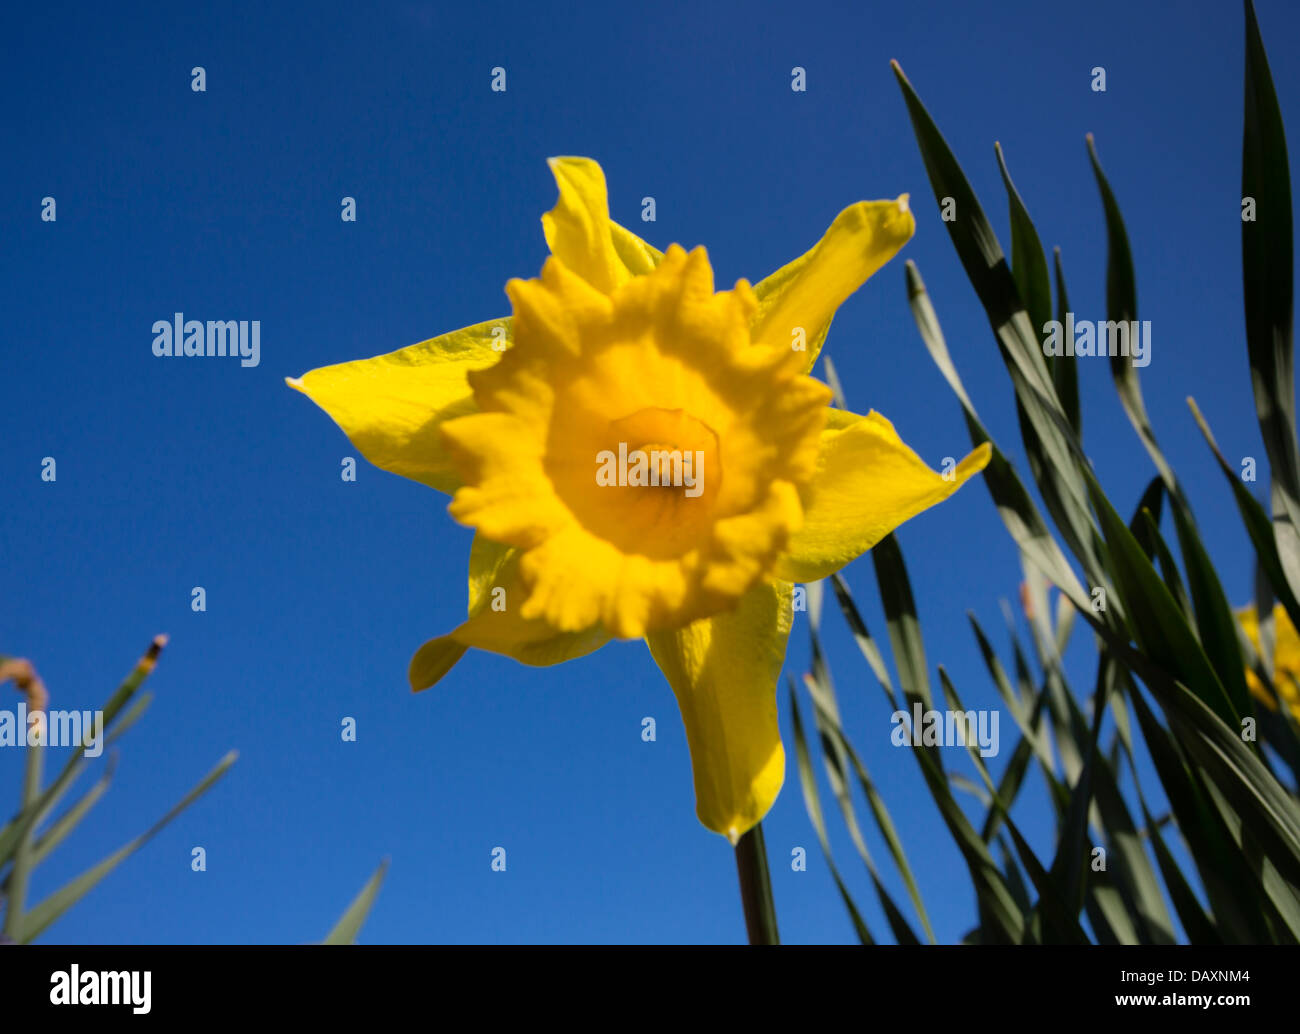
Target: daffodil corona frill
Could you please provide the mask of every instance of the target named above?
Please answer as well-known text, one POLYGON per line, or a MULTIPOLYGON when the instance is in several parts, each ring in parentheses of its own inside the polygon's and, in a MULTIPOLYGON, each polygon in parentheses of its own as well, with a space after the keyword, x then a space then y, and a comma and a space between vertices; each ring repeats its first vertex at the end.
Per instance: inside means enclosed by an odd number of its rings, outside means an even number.
POLYGON ((906 199, 856 203, 840 213, 817 245, 761 282, 716 292, 707 252, 673 245, 663 254, 609 218, 604 174, 593 160, 560 157, 550 163, 559 187, 559 203, 541 219, 551 254, 538 277, 505 285, 514 313, 374 358, 324 367, 288 382, 324 408, 372 464, 451 494, 450 515, 476 530, 470 554, 468 620, 417 650, 408 670, 413 690, 430 688, 472 647, 502 653, 530 665, 550 665, 589 653, 611 639, 644 639, 676 695, 688 734, 700 822, 735 841, 767 813, 785 778, 775 692, 791 624, 793 583, 821 579, 853 560, 906 520, 947 497, 989 461, 985 444, 941 477, 904 444, 884 417, 829 408, 832 392, 809 375, 838 305, 900 250, 915 229, 906 199))
MULTIPOLYGON (((1273 683, 1283 702, 1296 718, 1300 721, 1300 637, 1284 606, 1278 602, 1273 611, 1274 624, 1273 683)), ((1251 606, 1238 610, 1237 615, 1245 633, 1258 653, 1260 647, 1259 622, 1255 608, 1251 606)), ((1247 670, 1246 677, 1250 692, 1271 710, 1277 710, 1278 702, 1253 671, 1247 670)))

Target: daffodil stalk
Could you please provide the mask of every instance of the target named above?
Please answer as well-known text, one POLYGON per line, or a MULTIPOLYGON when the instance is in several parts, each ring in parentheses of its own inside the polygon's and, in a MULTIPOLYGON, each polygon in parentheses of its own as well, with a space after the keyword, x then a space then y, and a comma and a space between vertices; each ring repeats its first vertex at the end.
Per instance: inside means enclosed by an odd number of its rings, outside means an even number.
POLYGON ((780 943, 762 826, 759 822, 739 838, 735 849, 739 882, 748 938, 751 945, 775 945, 780 943))
POLYGON ((902 247, 915 230, 907 198, 851 204, 812 249, 752 287, 744 280, 717 292, 707 252, 672 245, 663 253, 609 218, 605 176, 594 160, 551 159, 560 200, 541 220, 551 254, 537 278, 506 283, 513 313, 374 358, 323 367, 287 382, 324 408, 371 463, 451 495, 450 515, 476 531, 469 555, 468 620, 417 649, 407 672, 414 691, 442 680, 470 647, 496 652, 530 665, 551 665, 586 655, 613 639, 643 639, 677 697, 691 752, 698 819, 734 845, 765 816, 782 787, 785 767, 775 692, 792 620, 793 583, 824 578, 855 559, 904 521, 949 496, 989 461, 989 446, 980 446, 944 476, 930 469, 875 411, 863 416, 830 407, 831 390, 809 376, 837 308, 902 247))

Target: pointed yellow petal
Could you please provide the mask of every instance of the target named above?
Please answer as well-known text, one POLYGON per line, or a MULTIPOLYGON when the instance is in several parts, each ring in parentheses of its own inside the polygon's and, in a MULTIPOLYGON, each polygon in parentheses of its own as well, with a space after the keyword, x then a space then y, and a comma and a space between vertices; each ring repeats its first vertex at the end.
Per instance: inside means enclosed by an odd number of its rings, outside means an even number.
POLYGON ((614 249, 630 274, 636 276, 648 274, 663 260, 664 254, 616 222, 610 221, 610 227, 614 249))
POLYGON ((698 818, 706 827, 727 837, 733 844, 764 817, 780 791, 784 777, 784 757, 777 716, 776 687, 785 653, 792 617, 792 586, 787 583, 762 583, 743 596, 737 608, 673 631, 653 632, 646 636, 652 655, 674 690, 685 725, 692 760, 698 818))
POLYGON ((497 652, 529 665, 539 666, 552 665, 588 654, 608 642, 609 634, 599 625, 576 632, 561 632, 542 620, 522 618, 521 608, 529 593, 521 581, 518 570, 520 551, 476 534, 471 550, 469 578, 469 619, 452 632, 426 642, 413 656, 408 674, 414 692, 429 688, 444 676, 470 647, 497 652))
MULTIPOLYGON (((516 552, 509 547, 492 541, 477 533, 472 542, 469 565, 468 586, 468 613, 471 617, 490 602, 489 593, 505 564, 516 552)), ((409 664, 408 677, 413 690, 417 692, 429 688, 446 675, 468 650, 467 646, 458 642, 449 634, 429 640, 418 649, 409 664)))
POLYGON ((607 643, 610 637, 601 625, 595 625, 579 632, 560 632, 543 620, 521 618, 517 601, 524 599, 525 590, 515 581, 503 585, 511 605, 500 613, 488 607, 450 633, 449 638, 462 645, 501 654, 531 666, 550 666, 581 657, 593 652, 607 643))
POLYGON ((663 259, 665 255, 637 235, 609 218, 607 189, 603 171, 596 161, 580 157, 561 157, 548 160, 561 194, 556 207, 543 217, 543 227, 550 251, 604 293, 631 276, 648 275, 663 259))
POLYGON ((447 674, 467 651, 467 647, 457 642, 449 636, 441 636, 427 642, 417 650, 410 663, 408 671, 408 678, 413 691, 418 692, 431 687, 447 674))
POLYGON ((315 369, 286 383, 307 395, 333 419, 367 460, 383 469, 451 493, 461 484, 441 439, 440 426, 444 421, 476 412, 477 407, 466 375, 495 364, 511 337, 511 319, 503 318, 468 327, 385 355, 315 369))
POLYGON ((792 537, 788 552, 777 566, 777 577, 804 583, 826 577, 865 552, 908 519, 953 494, 968 479, 986 466, 992 451, 987 442, 979 446, 945 476, 930 469, 899 437, 890 422, 875 411, 836 430, 823 431, 817 472, 805 500, 804 524, 792 537))
POLYGON ((760 305, 750 325, 753 341, 784 348, 796 347, 801 329, 806 343, 805 372, 811 371, 837 308, 872 275, 886 264, 913 235, 915 224, 906 193, 893 201, 859 202, 839 213, 817 246, 772 274, 754 288, 760 305))
POLYGON ((481 580, 482 594, 477 608, 467 621, 451 633, 449 637, 464 646, 497 652, 529 665, 548 666, 583 656, 597 649, 609 640, 609 634, 599 623, 574 632, 562 632, 546 620, 523 616, 523 605, 530 592, 521 579, 519 571, 520 550, 512 549, 499 555, 500 561, 492 575, 481 580))
MULTIPOLYGON (((630 278, 628 269, 615 247, 609 215, 605 177, 600 165, 591 159, 574 157, 549 158, 549 164, 560 192, 556 206, 542 217, 544 233, 551 253, 600 292, 608 293, 630 278)), ((630 243, 625 238, 622 242, 625 250, 630 243)))

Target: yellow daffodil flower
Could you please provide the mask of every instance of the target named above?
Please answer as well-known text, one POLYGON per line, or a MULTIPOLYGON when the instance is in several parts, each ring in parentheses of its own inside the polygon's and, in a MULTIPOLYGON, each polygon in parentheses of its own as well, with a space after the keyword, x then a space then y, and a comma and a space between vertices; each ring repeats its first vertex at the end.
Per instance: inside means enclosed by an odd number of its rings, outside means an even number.
POLYGON ((904 444, 884 416, 830 409, 831 391, 809 375, 837 307, 901 248, 915 230, 906 199, 856 203, 839 214, 816 246, 759 283, 716 292, 707 253, 673 245, 663 254, 609 218, 604 173, 591 159, 559 158, 549 162, 559 187, 559 203, 541 219, 551 254, 537 279, 508 281, 513 316, 481 323, 385 355, 316 369, 289 383, 324 408, 372 464, 451 494, 451 517, 476 530, 470 555, 468 620, 418 649, 409 667, 415 691, 437 683, 470 647, 502 653, 530 665, 550 665, 589 653, 611 639, 644 639, 675 693, 687 729, 700 822, 734 842, 764 817, 782 787, 784 766, 775 692, 791 626, 793 583, 825 578, 865 552, 901 523, 949 496, 989 461, 985 444, 941 477, 904 444))
MULTIPOLYGON (((1278 692, 1295 717, 1300 720, 1300 637, 1284 606, 1278 602, 1273 611, 1275 636, 1273 664, 1273 682, 1278 692)), ((1259 623, 1255 608, 1251 606, 1237 610, 1238 619, 1247 637, 1258 652, 1260 648, 1259 623)), ((1250 692, 1271 710, 1277 710, 1277 700, 1252 671, 1248 670, 1246 676, 1250 692)))

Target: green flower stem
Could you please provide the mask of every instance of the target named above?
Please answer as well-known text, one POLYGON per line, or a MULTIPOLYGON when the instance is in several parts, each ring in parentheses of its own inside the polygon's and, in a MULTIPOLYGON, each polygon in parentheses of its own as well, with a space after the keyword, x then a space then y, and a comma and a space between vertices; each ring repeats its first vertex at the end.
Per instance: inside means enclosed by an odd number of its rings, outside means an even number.
POLYGON ((761 822, 741 837, 735 848, 740 889, 749 941, 751 945, 775 945, 780 944, 761 822))

